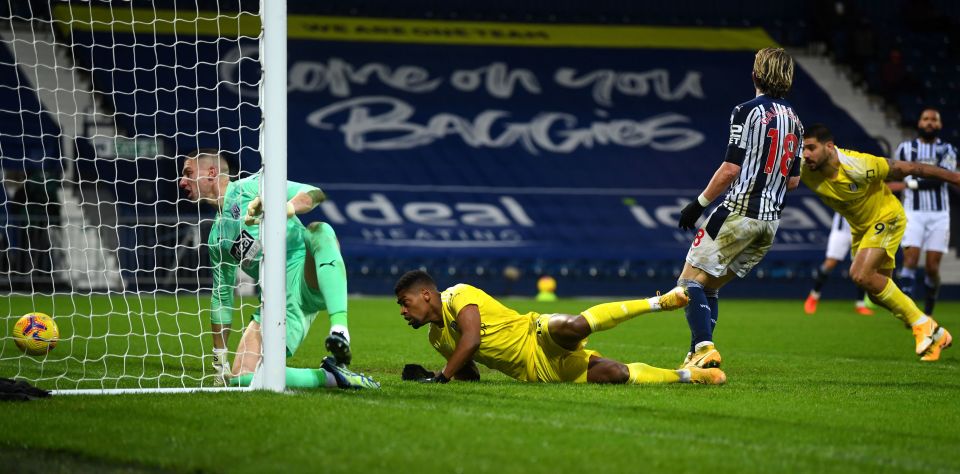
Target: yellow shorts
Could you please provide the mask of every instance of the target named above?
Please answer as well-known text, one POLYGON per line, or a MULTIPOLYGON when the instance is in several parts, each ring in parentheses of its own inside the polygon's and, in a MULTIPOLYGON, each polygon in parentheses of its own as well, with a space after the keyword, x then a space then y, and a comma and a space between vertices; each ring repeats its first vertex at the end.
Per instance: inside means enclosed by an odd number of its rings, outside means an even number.
POLYGON ((582 341, 576 351, 571 351, 560 346, 553 340, 549 332, 548 324, 552 314, 539 315, 536 321, 536 347, 532 358, 534 374, 530 373, 530 381, 545 382, 566 382, 585 383, 587 379, 587 373, 590 357, 594 356, 601 357, 598 352, 584 349, 586 340, 582 341))
POLYGON ((857 251, 861 249, 872 248, 883 248, 889 258, 881 265, 880 269, 894 269, 896 254, 905 232, 906 216, 902 212, 892 219, 875 223, 864 232, 852 232, 851 259, 855 258, 857 251))

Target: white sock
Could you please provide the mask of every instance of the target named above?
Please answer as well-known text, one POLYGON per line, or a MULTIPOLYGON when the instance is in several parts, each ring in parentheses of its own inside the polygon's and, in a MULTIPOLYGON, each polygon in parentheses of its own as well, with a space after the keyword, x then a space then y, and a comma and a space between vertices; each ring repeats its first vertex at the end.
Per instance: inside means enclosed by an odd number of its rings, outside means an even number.
POLYGON ((816 300, 818 300, 820 299, 821 293, 817 291, 813 290, 811 290, 810 295, 812 297, 816 300))
POLYGON ((657 311, 661 310, 660 300, 660 296, 654 296, 656 297, 651 297, 646 299, 650 306, 652 311, 657 311))
POLYGON ((680 383, 690 383, 691 379, 691 371, 688 369, 680 369, 676 371, 680 378, 680 383))
POLYGON ((330 372, 324 369, 322 369, 325 373, 325 388, 334 388, 338 386, 336 381, 336 377, 330 372))
POLYGON ((699 352, 701 348, 705 347, 707 345, 711 345, 715 344, 711 341, 704 341, 697 343, 695 346, 695 352, 699 352))
POLYGON ((923 315, 915 322, 910 326, 915 326, 926 323, 929 319, 929 317, 925 315, 923 315))
POLYGON ((332 325, 330 329, 330 334, 337 332, 342 334, 346 339, 349 344, 350 340, 350 335, 347 326, 341 325, 332 325))
POLYGON ((217 365, 229 365, 228 356, 228 350, 225 348, 213 348, 214 364, 217 365))

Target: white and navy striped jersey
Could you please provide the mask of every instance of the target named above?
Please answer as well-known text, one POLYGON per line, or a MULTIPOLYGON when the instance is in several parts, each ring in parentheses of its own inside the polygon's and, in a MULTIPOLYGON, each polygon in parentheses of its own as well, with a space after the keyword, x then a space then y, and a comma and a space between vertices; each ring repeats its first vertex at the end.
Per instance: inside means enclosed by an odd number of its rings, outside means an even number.
MULTIPOLYGON (((918 139, 902 142, 898 147, 895 154, 896 159, 927 164, 944 168, 955 172, 957 152, 954 146, 937 138, 934 143, 925 143, 918 139)), ((946 182, 938 180, 918 179, 918 189, 914 190, 907 188, 903 191, 903 205, 905 210, 912 211, 949 212, 949 196, 946 182)))
POLYGON ((799 176, 802 148, 803 126, 787 100, 761 95, 752 100, 739 105, 733 109, 730 122, 730 134, 725 161, 742 166, 739 176, 732 184, 722 204, 734 213, 759 220, 779 220, 789 177, 799 176))

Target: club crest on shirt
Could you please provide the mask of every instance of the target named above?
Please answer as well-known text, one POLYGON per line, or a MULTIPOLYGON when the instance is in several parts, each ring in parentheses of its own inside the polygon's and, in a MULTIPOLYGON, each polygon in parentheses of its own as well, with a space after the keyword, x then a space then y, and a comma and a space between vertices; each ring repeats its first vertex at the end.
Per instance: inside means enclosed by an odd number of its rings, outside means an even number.
POLYGON ((231 216, 235 219, 239 219, 240 215, 240 209, 238 204, 234 203, 231 207, 230 210, 231 216))

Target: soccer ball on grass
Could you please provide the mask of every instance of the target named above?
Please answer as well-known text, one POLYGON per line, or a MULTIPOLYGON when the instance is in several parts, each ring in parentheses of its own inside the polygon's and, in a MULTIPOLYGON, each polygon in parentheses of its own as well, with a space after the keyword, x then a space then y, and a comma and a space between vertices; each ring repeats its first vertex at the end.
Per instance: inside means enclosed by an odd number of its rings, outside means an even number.
POLYGON ((15 343, 21 350, 30 355, 43 355, 53 350, 59 340, 59 329, 51 316, 36 312, 24 315, 15 323, 12 333, 15 343))

